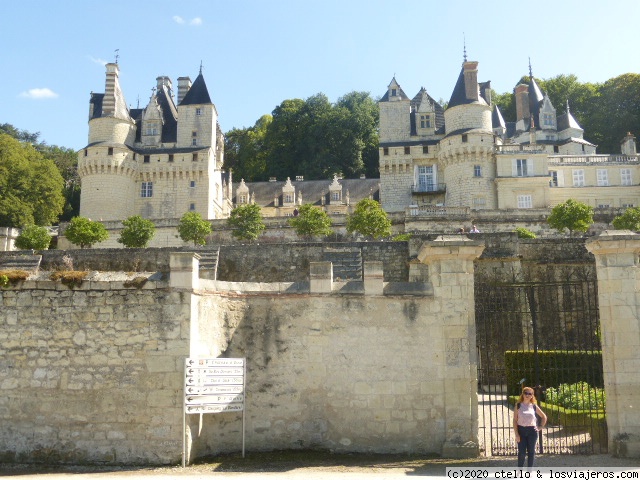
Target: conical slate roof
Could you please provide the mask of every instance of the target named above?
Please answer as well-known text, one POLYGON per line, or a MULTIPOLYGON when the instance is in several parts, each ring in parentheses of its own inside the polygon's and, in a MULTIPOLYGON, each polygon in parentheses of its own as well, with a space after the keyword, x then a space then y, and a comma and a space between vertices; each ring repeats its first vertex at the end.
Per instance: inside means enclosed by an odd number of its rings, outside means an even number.
POLYGON ((202 73, 200 73, 193 83, 191 87, 180 104, 181 105, 212 104, 212 102, 205 82, 202 73))

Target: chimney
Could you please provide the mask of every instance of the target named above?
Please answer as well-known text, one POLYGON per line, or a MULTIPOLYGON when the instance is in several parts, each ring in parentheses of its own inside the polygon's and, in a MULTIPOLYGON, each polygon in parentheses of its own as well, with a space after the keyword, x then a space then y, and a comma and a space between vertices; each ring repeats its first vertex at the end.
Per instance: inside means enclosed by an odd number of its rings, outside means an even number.
POLYGON ((115 116, 116 100, 116 93, 118 81, 119 69, 118 65, 115 63, 108 63, 106 66, 106 76, 105 93, 102 108, 102 116, 115 116))
POLYGON ((531 114, 530 121, 530 145, 536 145, 536 132, 534 116, 532 115, 531 114))
POLYGON ((478 72, 477 68, 478 62, 464 62, 463 66, 465 86, 465 92, 467 100, 476 101, 479 99, 478 92, 477 71, 478 72))
POLYGON ((518 84, 515 89, 516 113, 516 121, 523 120, 530 117, 529 101, 528 94, 528 85, 524 84, 518 84))
POLYGON ((165 87, 166 85, 169 95, 172 96, 172 83, 169 77, 165 76, 160 76, 156 78, 157 84, 157 90, 160 91, 164 85, 165 87))
POLYGON ((488 105, 492 105, 491 90, 491 83, 492 82, 488 81, 479 84, 480 88, 480 94, 484 99, 487 103, 488 105))
POLYGON ((626 136, 621 143, 621 151, 623 155, 630 156, 637 156, 637 149, 635 140, 635 136, 628 132, 626 136))
POLYGON ((188 92, 191 87, 192 83, 189 77, 178 77, 178 89, 177 104, 179 105, 182 101, 188 92))

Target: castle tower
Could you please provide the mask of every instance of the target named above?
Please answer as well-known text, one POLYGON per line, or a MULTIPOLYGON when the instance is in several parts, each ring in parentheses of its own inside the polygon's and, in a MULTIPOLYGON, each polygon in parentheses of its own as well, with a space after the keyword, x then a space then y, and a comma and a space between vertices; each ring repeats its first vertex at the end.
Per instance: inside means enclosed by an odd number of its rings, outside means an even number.
POLYGON ((90 103, 89 130, 88 145, 78 153, 78 171, 82 182, 80 215, 96 220, 113 220, 124 219, 134 214, 132 199, 137 192, 136 180, 138 173, 138 167, 130 147, 135 142, 136 125, 131 117, 119 84, 119 68, 117 63, 108 63, 106 67, 105 94, 92 93, 90 103))
POLYGON ((438 160, 444 171, 444 178, 446 189, 445 203, 447 207, 468 207, 476 209, 496 209, 497 199, 494 182, 496 175, 494 148, 494 138, 492 122, 492 108, 480 91, 477 76, 477 62, 465 60, 447 109, 444 113, 446 135, 440 142, 438 160))

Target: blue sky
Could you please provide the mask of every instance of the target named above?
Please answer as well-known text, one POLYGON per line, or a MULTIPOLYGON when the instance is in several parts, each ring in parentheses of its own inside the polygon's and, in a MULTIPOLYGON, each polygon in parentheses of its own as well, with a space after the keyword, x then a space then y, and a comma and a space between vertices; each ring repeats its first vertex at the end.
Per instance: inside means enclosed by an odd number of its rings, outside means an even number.
POLYGON ((432 97, 448 101, 461 67, 464 37, 469 60, 479 60, 479 81, 491 80, 493 88, 500 93, 511 91, 521 76, 527 74, 530 56, 535 77, 545 79, 561 74, 576 74, 581 82, 601 82, 626 72, 639 73, 640 3, 636 0, 565 0, 524 2, 444 0, 184 0, 180 1, 112 0, 1 0, 0 57, 0 121, 31 132, 41 132, 41 141, 78 150, 86 145, 89 92, 104 92, 105 62, 112 62, 119 48, 120 83, 129 106, 146 106, 157 76, 169 75, 177 91, 177 77, 188 76, 195 80, 202 61, 204 78, 218 111, 222 131, 250 126, 287 98, 306 98, 322 91, 333 102, 350 91, 369 91, 374 98, 383 95, 393 75, 411 98, 423 85, 432 97))

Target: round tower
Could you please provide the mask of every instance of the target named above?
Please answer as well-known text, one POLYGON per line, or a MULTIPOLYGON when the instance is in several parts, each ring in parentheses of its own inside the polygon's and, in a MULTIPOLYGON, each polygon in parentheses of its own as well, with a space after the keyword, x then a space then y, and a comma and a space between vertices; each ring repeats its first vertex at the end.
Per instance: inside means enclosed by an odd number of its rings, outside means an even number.
POLYGON ((88 145, 78 153, 78 170, 82 185, 80 215, 96 220, 123 220, 134 214, 134 204, 139 188, 136 183, 138 169, 136 156, 129 147, 135 140, 135 122, 130 116, 118 82, 119 69, 117 63, 108 63, 106 67, 106 81, 104 94, 91 93, 90 105, 88 145))
POLYGON ((497 209, 497 196, 494 182, 496 175, 494 148, 494 135, 492 129, 492 113, 491 106, 480 93, 477 78, 477 62, 469 62, 465 61, 448 106, 444 113, 446 133, 445 137, 440 141, 439 160, 444 169, 444 177, 447 189, 445 200, 446 207, 469 207, 475 209, 497 209))

